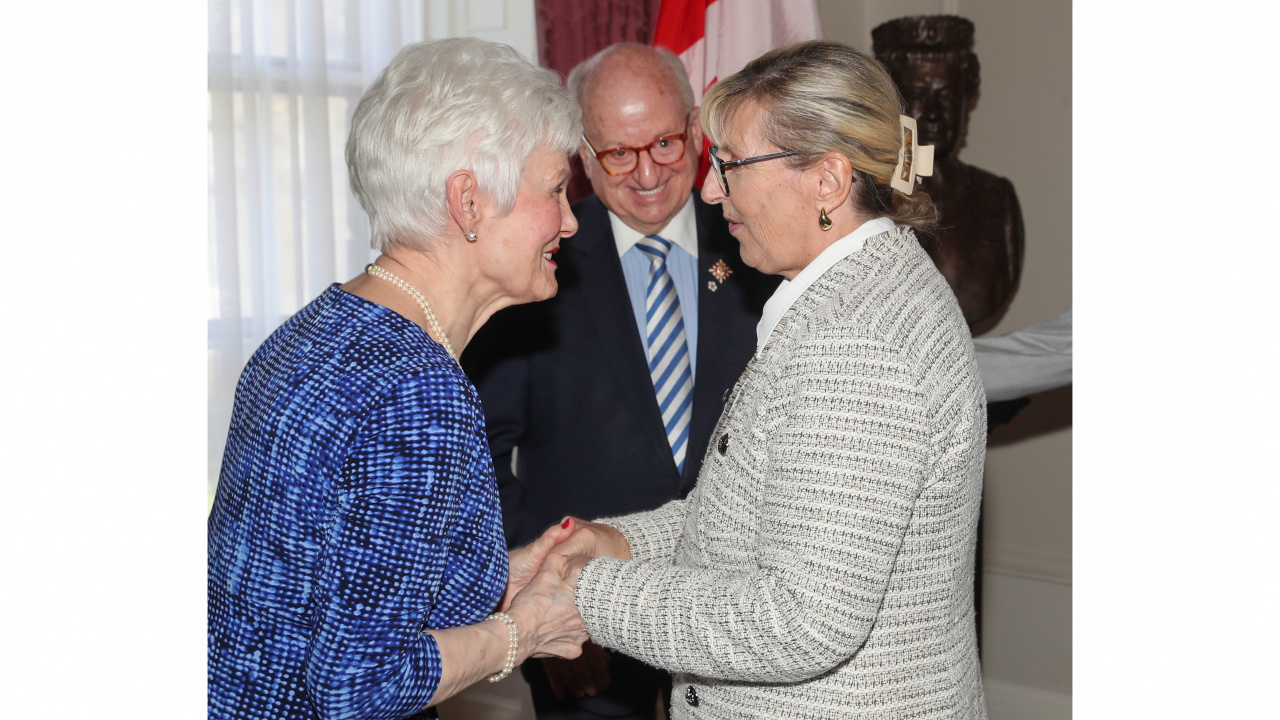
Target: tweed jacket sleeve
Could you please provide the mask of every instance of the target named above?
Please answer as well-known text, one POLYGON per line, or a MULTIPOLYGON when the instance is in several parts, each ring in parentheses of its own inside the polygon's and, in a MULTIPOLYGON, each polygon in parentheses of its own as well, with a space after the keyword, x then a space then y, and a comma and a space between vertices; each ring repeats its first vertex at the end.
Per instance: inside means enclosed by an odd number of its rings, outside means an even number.
MULTIPOLYGON (((862 645, 874 621, 925 475, 930 443, 925 401, 917 374, 891 345, 835 325, 800 343, 757 407, 764 456, 745 460, 762 464, 765 482, 757 486, 704 470, 684 531, 691 566, 673 568, 667 563, 597 559, 580 576, 578 602, 592 638, 605 646, 618 648, 665 669, 713 678, 763 682, 792 682, 816 676, 847 660, 862 645), (757 538, 755 562, 745 566, 699 557, 711 534, 735 526, 757 538), (732 516, 756 504, 761 509, 750 527, 732 516)), ((737 425, 730 413, 722 422, 731 437, 737 425)))

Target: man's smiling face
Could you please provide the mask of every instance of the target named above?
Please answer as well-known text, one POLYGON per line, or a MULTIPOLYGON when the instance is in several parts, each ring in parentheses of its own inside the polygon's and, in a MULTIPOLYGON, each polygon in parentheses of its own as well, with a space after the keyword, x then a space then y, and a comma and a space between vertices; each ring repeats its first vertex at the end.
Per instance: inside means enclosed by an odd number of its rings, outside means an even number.
POLYGON ((702 148, 702 135, 696 111, 686 114, 682 106, 681 91, 671 77, 669 69, 657 57, 623 50, 606 56, 588 79, 582 94, 583 121, 586 138, 599 152, 618 147, 646 147, 659 137, 687 132, 684 156, 672 165, 659 165, 645 152, 640 152, 637 165, 631 173, 621 176, 609 175, 588 148, 582 148, 581 157, 596 196, 628 226, 646 235, 661 232, 689 198, 696 179, 698 157, 702 148))

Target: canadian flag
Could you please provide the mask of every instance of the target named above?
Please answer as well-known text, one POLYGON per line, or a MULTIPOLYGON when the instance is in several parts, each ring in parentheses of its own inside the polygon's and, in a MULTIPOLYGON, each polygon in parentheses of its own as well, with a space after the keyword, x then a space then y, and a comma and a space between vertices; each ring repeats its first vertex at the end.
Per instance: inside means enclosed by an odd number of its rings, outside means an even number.
POLYGON ((695 94, 695 103, 700 105, 703 94, 716 80, 742 69, 746 63, 771 49, 795 42, 822 38, 816 0, 661 0, 652 46, 665 47, 676 53, 683 61, 695 94))

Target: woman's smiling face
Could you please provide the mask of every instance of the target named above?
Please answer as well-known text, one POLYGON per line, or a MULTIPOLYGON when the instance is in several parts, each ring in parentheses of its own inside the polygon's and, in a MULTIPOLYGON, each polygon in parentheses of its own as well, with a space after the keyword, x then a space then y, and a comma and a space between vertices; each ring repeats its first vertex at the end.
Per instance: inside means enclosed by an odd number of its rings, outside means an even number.
POLYGON ((505 296, 517 303, 545 300, 555 295, 558 288, 554 255, 559 249, 561 239, 573 235, 579 226, 569 206, 565 192, 570 173, 568 158, 562 153, 539 148, 530 158, 523 173, 515 204, 508 215, 495 218, 476 230, 480 241, 488 246, 484 271, 492 276, 505 296))

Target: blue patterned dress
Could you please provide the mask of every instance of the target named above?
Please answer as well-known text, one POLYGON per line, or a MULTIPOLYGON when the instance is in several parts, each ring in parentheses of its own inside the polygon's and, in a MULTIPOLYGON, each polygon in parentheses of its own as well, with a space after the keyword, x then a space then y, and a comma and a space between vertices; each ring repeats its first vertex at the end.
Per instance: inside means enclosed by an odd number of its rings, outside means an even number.
POLYGON ((418 327, 389 309, 346 293, 334 285, 273 333, 251 359, 240 378, 217 494, 209 521, 208 630, 210 718, 402 718, 421 711, 438 688, 442 661, 435 640, 423 631, 477 623, 495 609, 506 584, 508 566, 493 468, 476 391, 454 361, 418 327))

